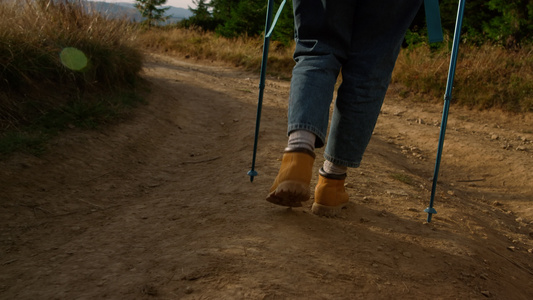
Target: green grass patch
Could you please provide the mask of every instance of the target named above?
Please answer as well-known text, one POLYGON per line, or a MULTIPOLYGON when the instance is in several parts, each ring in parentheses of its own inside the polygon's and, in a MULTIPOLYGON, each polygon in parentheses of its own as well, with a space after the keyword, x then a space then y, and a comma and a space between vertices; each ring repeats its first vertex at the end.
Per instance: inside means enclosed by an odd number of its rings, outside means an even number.
POLYGON ((46 152, 48 141, 65 130, 77 128, 83 130, 96 129, 107 124, 111 124, 123 119, 127 114, 130 109, 146 102, 139 94, 131 91, 122 91, 103 95, 89 99, 80 99, 69 102, 62 106, 50 110, 32 122, 19 127, 6 130, 0 135, 0 157, 4 158, 15 152, 20 152, 38 156, 46 152))
POLYGON ((20 152, 29 154, 39 156, 45 152, 46 144, 50 137, 49 135, 44 132, 39 132, 35 130, 19 131, 21 130, 12 130, 6 132, 0 136, 0 158, 3 158, 15 152, 20 152))
POLYGON ((415 183, 415 181, 409 176, 405 174, 399 173, 395 173, 388 175, 392 178, 403 183, 410 185, 414 185, 415 183))

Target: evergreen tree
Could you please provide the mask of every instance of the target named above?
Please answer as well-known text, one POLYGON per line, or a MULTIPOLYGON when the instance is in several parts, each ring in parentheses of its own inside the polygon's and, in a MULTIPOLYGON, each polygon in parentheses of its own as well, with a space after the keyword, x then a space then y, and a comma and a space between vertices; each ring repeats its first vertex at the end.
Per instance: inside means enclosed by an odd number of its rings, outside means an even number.
POLYGON ((488 20, 483 23, 483 30, 491 40, 498 42, 506 46, 515 46, 528 39, 531 41, 533 29, 533 0, 488 0, 488 6, 492 11, 496 12, 496 16, 488 20))
MULTIPOLYGON (((264 29, 264 23, 266 11, 266 1, 262 0, 249 0, 245 1, 238 1, 236 5, 230 2, 230 6, 222 7, 223 10, 219 17, 228 18, 214 30, 219 34, 225 37, 235 37, 243 35, 256 36, 260 34, 264 29)), ((227 0, 221 2, 228 2, 227 0)))
MULTIPOLYGON (((197 7, 196 9, 188 8, 194 14, 188 19, 179 23, 185 28, 198 27, 208 31, 213 31, 222 36, 231 38, 245 35, 250 36, 257 36, 263 34, 264 30, 267 5, 267 1, 263 0, 212 0, 208 2, 207 0, 194 0, 193 2, 197 7)), ((279 19, 272 36, 272 40, 278 40, 285 44, 293 39, 294 31, 294 25, 292 11, 292 2, 288 1, 279 19)), ((275 11, 279 6, 281 0, 276 0, 275 11)))
MULTIPOLYGON (((531 42, 533 29, 533 0, 468 0, 466 3, 462 31, 462 40, 469 43, 480 44, 487 42, 492 42, 499 43, 506 46, 511 46, 526 42, 531 42)), ((458 0, 441 0, 440 4, 443 29, 451 36, 453 32, 456 20, 458 0)), ((419 24, 421 19, 417 17, 419 24)))
POLYGON ((240 1, 241 0, 211 0, 210 3, 210 7, 212 8, 213 12, 213 17, 218 20, 222 21, 226 21, 232 18, 232 11, 236 8, 240 1))
MULTIPOLYGON (((498 14, 489 8, 487 0, 468 0, 465 4, 465 10, 464 14, 461 38, 463 41, 474 44, 482 44, 488 39, 484 32, 483 27, 484 22, 493 18, 498 14)), ((441 0, 440 3, 442 22, 443 27, 450 36, 453 36, 456 21, 458 5, 458 0, 441 0)))
MULTIPOLYGON (((287 45, 294 40, 294 21, 292 1, 287 1, 279 18, 276 26, 272 34, 272 40, 279 41, 284 44, 287 45)), ((274 13, 278 10, 278 6, 276 6, 276 10, 274 13)))
POLYGON ((186 28, 194 27, 195 28, 199 28, 205 31, 214 31, 217 25, 218 25, 211 12, 210 11, 210 6, 207 0, 194 0, 192 1, 196 8, 197 9, 191 8, 189 5, 188 9, 192 12, 192 16, 185 20, 180 23, 180 25, 186 28))
POLYGON ((135 0, 137 3, 134 5, 140 13, 143 18, 142 24, 150 27, 160 22, 162 22, 168 19, 168 17, 163 15, 170 7, 164 8, 159 8, 157 7, 166 4, 166 0, 135 0))
MULTIPOLYGON (((215 31, 219 34, 226 37, 234 37, 242 35, 257 36, 264 33, 267 7, 268 2, 264 0, 212 0, 210 4, 213 9, 213 16, 217 21, 218 25, 215 31)), ((293 39, 294 33, 294 24, 292 10, 292 2, 288 1, 285 6, 274 31, 272 36, 272 40, 277 40, 286 44, 293 39)), ((282 0, 275 0, 274 11, 276 11, 282 0)))

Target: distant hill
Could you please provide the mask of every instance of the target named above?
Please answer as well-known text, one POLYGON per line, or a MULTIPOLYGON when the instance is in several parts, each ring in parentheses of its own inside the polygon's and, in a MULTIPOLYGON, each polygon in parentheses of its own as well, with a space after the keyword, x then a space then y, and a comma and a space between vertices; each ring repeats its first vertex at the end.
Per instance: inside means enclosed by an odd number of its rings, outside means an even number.
MULTIPOLYGON (((90 7, 103 14, 115 18, 123 18, 135 21, 136 22, 140 22, 142 18, 138 10, 134 6, 134 4, 128 3, 112 3, 102 2, 86 1, 90 7)), ((166 16, 169 16, 168 20, 164 23, 169 24, 175 23, 188 18, 192 16, 192 12, 187 9, 170 6, 162 6, 170 8, 166 11, 166 16)))

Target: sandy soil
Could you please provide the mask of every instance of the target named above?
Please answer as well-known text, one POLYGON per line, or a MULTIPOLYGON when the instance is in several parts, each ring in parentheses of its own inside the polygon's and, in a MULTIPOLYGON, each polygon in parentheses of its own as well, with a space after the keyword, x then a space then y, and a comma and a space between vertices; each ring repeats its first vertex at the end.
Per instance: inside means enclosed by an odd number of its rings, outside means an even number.
MULTIPOLYGON (((288 209, 267 203, 264 199, 277 172, 285 142, 286 110, 289 82, 272 79, 267 80, 256 168, 260 175, 251 183, 246 173, 250 170, 255 122, 258 76, 235 69, 161 56, 151 56, 143 73, 153 86, 148 104, 136 109, 126 121, 97 131, 71 130, 53 141, 50 152, 39 158, 20 154, 0 163, 0 299, 454 299, 533 299, 533 119, 531 115, 512 116, 499 112, 480 112, 451 107, 435 205, 438 212, 428 225, 424 208, 428 207, 442 105, 414 104, 399 98, 392 85, 362 167, 350 170, 347 185, 351 203, 338 219, 321 218, 309 213, 311 201, 301 209, 288 209)), ((315 169, 324 162, 319 149, 315 169)))

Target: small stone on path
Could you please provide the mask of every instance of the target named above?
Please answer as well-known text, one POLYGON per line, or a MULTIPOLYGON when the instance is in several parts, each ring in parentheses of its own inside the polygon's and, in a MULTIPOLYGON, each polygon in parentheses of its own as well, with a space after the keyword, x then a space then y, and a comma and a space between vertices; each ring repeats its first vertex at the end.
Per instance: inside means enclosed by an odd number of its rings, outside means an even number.
POLYGON ((490 291, 481 291, 481 295, 482 294, 486 297, 491 297, 491 295, 490 291))

